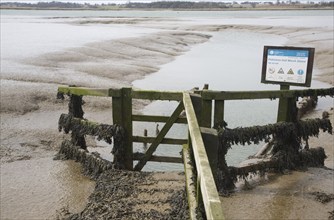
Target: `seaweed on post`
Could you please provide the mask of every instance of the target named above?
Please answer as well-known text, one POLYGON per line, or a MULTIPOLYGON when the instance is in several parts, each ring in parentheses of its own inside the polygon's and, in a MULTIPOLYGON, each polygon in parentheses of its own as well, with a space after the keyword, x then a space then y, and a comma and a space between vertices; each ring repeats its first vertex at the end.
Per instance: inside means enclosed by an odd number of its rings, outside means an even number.
POLYGON ((320 129, 331 134, 332 134, 332 126, 330 120, 326 119, 311 119, 303 121, 291 122, 280 122, 275 124, 271 124, 263 126, 255 126, 243 128, 239 127, 234 129, 230 129, 225 126, 218 130, 220 143, 219 160, 220 158, 218 176, 220 184, 218 187, 223 193, 234 188, 234 184, 237 180, 237 176, 246 176, 250 173, 255 173, 258 171, 265 171, 269 169, 273 169, 277 171, 281 171, 285 169, 297 169, 312 166, 323 166, 326 156, 323 148, 302 149, 302 140, 308 140, 308 138, 313 136, 318 137, 320 129), (252 143, 257 144, 261 141, 268 142, 272 135, 273 139, 273 148, 271 160, 262 162, 242 168, 228 167, 225 158, 227 151, 235 144, 248 145, 252 143))
MULTIPOLYGON (((123 161, 124 155, 124 129, 118 125, 114 125, 100 124, 86 120, 75 118, 70 114, 61 114, 58 124, 59 131, 63 130, 66 134, 72 131, 72 133, 78 134, 83 137, 86 135, 96 136, 98 140, 104 140, 107 144, 112 144, 112 139, 115 141, 113 147, 112 152, 114 156, 114 160, 113 163, 117 169, 123 169, 124 167, 123 161)), ((72 142, 73 146, 75 144, 72 142)))
MULTIPOLYGON (((97 136, 97 140, 104 140, 107 144, 112 144, 112 138, 114 142, 113 148, 111 152, 114 156, 113 167, 117 169, 124 169, 124 163, 123 163, 125 155, 124 144, 125 140, 125 133, 123 128, 118 125, 114 125, 100 124, 83 119, 84 112, 82 106, 84 102, 81 96, 76 95, 68 93, 70 100, 68 105, 69 113, 67 114, 61 114, 58 123, 58 128, 60 133, 63 130, 66 134, 71 131, 71 148, 68 142, 64 141, 60 150, 54 159, 73 159, 73 154, 82 155, 84 154, 76 148, 73 148, 73 146, 78 146, 82 149, 87 153, 88 153, 85 139, 85 135, 97 136)), ((76 159, 85 164, 87 163, 84 156, 80 156, 76 159)), ((58 91, 57 96, 58 99, 64 99, 64 93, 58 91)), ((91 164, 92 162, 88 163, 91 164)))

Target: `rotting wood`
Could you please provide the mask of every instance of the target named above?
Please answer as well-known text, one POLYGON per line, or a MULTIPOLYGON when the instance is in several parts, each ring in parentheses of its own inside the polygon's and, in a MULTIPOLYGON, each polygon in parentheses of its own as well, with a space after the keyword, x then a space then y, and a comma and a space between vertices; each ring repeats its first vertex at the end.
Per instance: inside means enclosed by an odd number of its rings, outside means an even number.
POLYGON ((184 107, 182 102, 181 101, 175 110, 172 114, 169 119, 159 133, 154 141, 149 147, 145 153, 145 157, 138 162, 133 170, 140 171, 147 162, 151 157, 153 153, 161 142, 181 113, 184 107))

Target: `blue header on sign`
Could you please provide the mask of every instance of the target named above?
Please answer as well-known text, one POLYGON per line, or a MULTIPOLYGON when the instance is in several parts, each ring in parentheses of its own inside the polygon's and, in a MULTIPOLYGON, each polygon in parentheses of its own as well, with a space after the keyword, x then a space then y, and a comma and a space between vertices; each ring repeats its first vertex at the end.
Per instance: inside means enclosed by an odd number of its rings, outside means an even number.
POLYGON ((276 49, 269 49, 268 52, 268 56, 281 56, 298 57, 308 57, 309 55, 309 51, 303 50, 292 50, 276 49))

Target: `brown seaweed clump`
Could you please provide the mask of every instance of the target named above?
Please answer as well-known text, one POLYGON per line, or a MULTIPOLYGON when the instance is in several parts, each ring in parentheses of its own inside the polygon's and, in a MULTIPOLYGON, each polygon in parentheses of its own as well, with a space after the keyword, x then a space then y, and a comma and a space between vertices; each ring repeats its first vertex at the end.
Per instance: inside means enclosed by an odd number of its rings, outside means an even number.
POLYGON ((100 175, 97 181, 96 189, 90 197, 87 205, 81 213, 74 214, 67 218, 68 220, 91 219, 117 219, 121 220, 136 219, 167 219, 189 219, 189 214, 185 190, 184 187, 179 187, 175 188, 161 186, 156 179, 153 178, 154 173, 117 170, 108 170, 100 175))
POLYGON ((55 157, 54 159, 59 160, 59 159, 64 160, 70 159, 79 162, 83 165, 84 173, 86 175, 94 179, 98 178, 100 174, 107 170, 116 168, 115 167, 115 165, 110 161, 104 159, 99 156, 97 152, 90 153, 73 144, 72 142, 68 140, 64 140, 61 145, 61 147, 58 153, 55 157))
MULTIPOLYGON (((113 162, 116 168, 120 169, 124 168, 123 162, 124 154, 125 154, 124 149, 124 131, 121 126, 115 125, 99 124, 78 118, 74 118, 71 114, 61 114, 58 124, 59 131, 63 131, 66 133, 72 132, 72 136, 71 143, 74 146, 78 146, 82 149, 86 150, 86 148, 81 145, 77 143, 78 138, 84 141, 86 135, 96 136, 98 140, 103 140, 111 145, 113 138, 114 142, 112 152, 114 156, 114 160, 113 162)), ((63 150, 62 153, 69 153, 65 150, 63 150)), ((66 145, 70 145, 67 142, 66 145)))
POLYGON ((230 129, 226 127, 227 124, 218 130, 220 143, 219 153, 218 175, 218 187, 223 195, 224 194, 235 187, 234 183, 236 182, 238 176, 245 177, 250 173, 264 172, 265 171, 272 170, 281 172, 286 169, 302 169, 306 167, 323 167, 326 156, 324 149, 320 147, 311 149, 302 148, 302 140, 307 141, 309 137, 315 136, 316 138, 319 134, 320 130, 332 134, 332 126, 330 120, 326 118, 323 119, 311 119, 303 121, 291 122, 280 122, 275 124, 271 124, 263 126, 253 126, 251 127, 230 129), (225 158, 227 152, 233 145, 238 144, 244 145, 253 143, 258 144, 262 141, 268 142, 271 138, 273 147, 270 160, 261 162, 257 164, 247 167, 235 168, 237 167, 228 167, 225 158))

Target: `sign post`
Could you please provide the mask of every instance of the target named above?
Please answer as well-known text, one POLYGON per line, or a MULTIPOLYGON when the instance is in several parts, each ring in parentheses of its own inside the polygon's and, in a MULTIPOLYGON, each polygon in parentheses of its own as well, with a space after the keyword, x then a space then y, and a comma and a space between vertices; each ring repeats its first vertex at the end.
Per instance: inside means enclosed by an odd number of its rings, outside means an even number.
MULTIPOLYGON (((314 59, 314 48, 292 47, 264 46, 263 61, 261 81, 263 83, 280 84, 280 90, 289 90, 290 85, 295 86, 300 86, 311 87, 312 72, 314 59)), ((280 98, 279 103, 279 107, 278 111, 277 122, 282 121, 292 121, 295 119, 294 115, 296 112, 295 100, 288 98, 280 98)))

